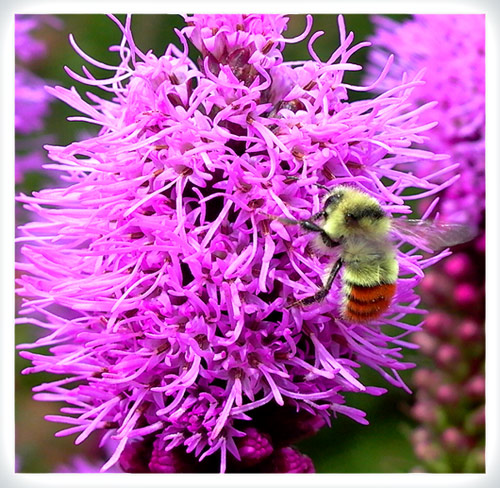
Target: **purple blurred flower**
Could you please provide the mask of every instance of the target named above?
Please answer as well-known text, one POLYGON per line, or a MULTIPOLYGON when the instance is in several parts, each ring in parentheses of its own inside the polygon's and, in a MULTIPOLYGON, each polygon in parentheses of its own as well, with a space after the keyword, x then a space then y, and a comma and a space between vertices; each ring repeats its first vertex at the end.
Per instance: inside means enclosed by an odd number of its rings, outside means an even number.
MULTIPOLYGON (((99 473, 102 463, 89 461, 85 457, 81 456, 76 456, 71 459, 69 463, 61 465, 56 469, 56 473, 99 473)), ((122 473, 122 471, 116 466, 112 466, 106 473, 122 473)))
POLYGON ((49 111, 49 97, 44 88, 44 81, 32 73, 24 69, 18 69, 15 75, 15 127, 18 132, 22 134, 28 134, 43 129, 43 120, 49 111))
POLYGON ((282 37, 288 18, 274 15, 187 15, 187 27, 177 33, 184 49, 169 45, 161 57, 142 52, 134 45, 128 16, 124 26, 112 16, 123 32, 123 42, 113 48, 122 58, 118 67, 104 65, 75 48, 87 62, 111 70, 110 79, 96 80, 86 68, 84 77, 66 69, 74 79, 114 94, 110 101, 91 94, 86 102, 75 89, 53 88, 50 92, 84 114, 74 118, 103 126, 98 135, 65 147, 47 146, 53 169, 67 173, 74 183, 67 188, 46 189, 20 198, 42 221, 23 226, 25 263, 20 264, 19 294, 24 297, 22 321, 47 329, 48 334, 20 353, 34 364, 23 373, 46 371, 65 377, 36 387, 36 400, 65 402, 60 414, 47 419, 72 425, 57 435, 79 434, 75 442, 80 443, 97 429, 119 442, 103 471, 119 461, 134 469, 145 469, 146 461, 133 468, 129 450, 147 448, 148 467, 157 471, 177 469, 185 455, 203 464, 214 453, 220 453, 220 471, 248 460, 251 444, 269 470, 311 471, 310 461, 289 447, 295 435, 310 434, 339 413, 366 424, 365 413, 345 404, 345 391, 379 395, 386 390, 364 385, 356 370, 362 364, 379 372, 390 384, 407 389, 398 372, 414 366, 403 361, 402 349, 415 347, 404 338, 418 328, 402 321, 407 313, 421 313, 414 289, 423 277, 422 269, 438 261, 442 255, 424 259, 413 251, 398 252, 401 274, 394 303, 382 318, 367 325, 344 323, 339 317, 340 289, 336 286, 322 303, 306 308, 285 308, 288 297, 310 295, 320 284, 329 258, 309 252, 309 237, 297 229, 268 218, 267 214, 306 218, 318 211, 322 194, 317 185, 353 184, 379 199, 387 213, 411 213, 408 201, 431 196, 455 180, 436 182, 446 171, 424 179, 398 169, 410 163, 442 160, 441 156, 413 147, 426 141, 422 133, 435 124, 419 122, 421 110, 407 111, 412 90, 421 83, 420 74, 376 98, 349 102, 348 90, 367 91, 372 87, 355 87, 342 82, 344 71, 361 69, 348 58, 366 43, 354 45, 339 16, 340 46, 325 63, 314 52, 315 33, 309 41, 310 62, 283 62, 282 51, 286 43, 302 41, 309 33, 312 21, 308 16, 306 32, 293 40, 282 37), (188 57, 188 39, 202 53, 197 65, 188 57), (48 355, 25 350, 47 345, 48 355), (276 425, 293 426, 276 434, 276 425), (419 194, 407 195, 407 188, 416 188, 419 194), (71 315, 54 310, 63 306, 71 315))
POLYGON ((23 62, 29 62, 40 58, 46 55, 46 47, 43 41, 40 40, 33 36, 33 31, 36 31, 40 26, 41 21, 47 17, 31 15, 23 15, 19 14, 15 16, 15 45, 16 57, 23 62))
POLYGON ((55 17, 36 15, 19 15, 15 15, 15 54, 16 58, 15 77, 15 115, 16 149, 15 181, 18 183, 22 182, 24 173, 35 170, 40 170, 42 163, 46 162, 45 156, 40 153, 41 146, 36 148, 36 142, 29 140, 21 140, 19 136, 28 136, 44 128, 44 118, 49 114, 49 106, 52 99, 44 89, 45 82, 31 71, 30 63, 44 57, 46 53, 46 47, 44 42, 36 38, 32 33, 43 25, 48 24, 56 28, 60 27, 60 22, 55 17))
POLYGON ((43 119, 47 114, 49 109, 50 97, 45 91, 43 80, 31 73, 26 63, 42 57, 46 54, 45 43, 33 36, 33 31, 37 29, 44 20, 42 16, 15 15, 15 47, 16 61, 15 84, 15 131, 24 134, 40 130, 43 126, 43 119))
MULTIPOLYGON (((421 287, 424 305, 434 310, 426 318, 424 330, 414 337, 424 354, 434 362, 435 371, 422 369, 415 376, 416 402, 411 413, 420 424, 414 437, 415 451, 429 472, 475 472, 484 470, 484 417, 482 423, 480 412, 484 410, 484 254, 485 166, 485 15, 416 15, 411 19, 400 24, 382 17, 376 17, 377 28, 373 40, 375 47, 370 54, 372 79, 389 51, 395 55, 395 68, 378 88, 385 89, 396 85, 407 72, 409 76, 425 67, 425 85, 416 88, 411 98, 414 108, 435 99, 439 103, 422 115, 423 120, 438 120, 438 125, 425 145, 428 149, 449 154, 462 176, 459 181, 442 192, 437 209, 445 219, 465 222, 477 228, 479 236, 476 240, 461 247, 459 252, 442 263, 425 277, 421 287)), ((429 166, 418 164, 415 169, 422 175, 437 170, 432 162, 429 166)))
MULTIPOLYGON (((394 65, 389 74, 377 89, 382 92, 400 84, 405 74, 411 77, 422 69, 426 69, 424 77, 425 84, 415 89, 410 99, 416 108, 434 100, 439 103, 422 114, 422 121, 439 121, 424 146, 432 151, 448 154, 457 166, 456 172, 461 174, 460 180, 444 192, 438 209, 445 220, 460 222, 479 227, 484 217, 485 195, 485 15, 441 15, 416 15, 411 19, 400 23, 384 17, 375 17, 376 30, 372 38, 373 46, 369 55, 371 65, 368 79, 374 79, 389 53, 396 55, 394 65)), ((428 165, 416 164, 414 169, 421 175, 436 171, 441 167, 430 160, 428 165)))

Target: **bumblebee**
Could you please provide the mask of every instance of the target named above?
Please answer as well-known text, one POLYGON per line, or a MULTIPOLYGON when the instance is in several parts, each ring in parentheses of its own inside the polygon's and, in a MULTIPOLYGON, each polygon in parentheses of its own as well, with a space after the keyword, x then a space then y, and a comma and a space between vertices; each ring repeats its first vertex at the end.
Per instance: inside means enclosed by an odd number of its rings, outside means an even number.
POLYGON ((395 294, 399 269, 393 237, 394 231, 411 241, 417 242, 430 250, 435 251, 465 242, 474 237, 474 232, 466 225, 423 220, 393 219, 386 214, 377 200, 359 189, 345 185, 338 185, 324 197, 322 210, 307 220, 296 220, 279 217, 278 220, 287 225, 299 225, 306 231, 319 234, 316 240, 317 247, 324 249, 329 254, 337 254, 337 259, 332 264, 323 286, 312 296, 295 301, 290 306, 307 306, 326 298, 339 272, 343 267, 342 280, 342 294, 341 315, 344 320, 356 323, 364 323, 376 319, 388 309, 395 294))

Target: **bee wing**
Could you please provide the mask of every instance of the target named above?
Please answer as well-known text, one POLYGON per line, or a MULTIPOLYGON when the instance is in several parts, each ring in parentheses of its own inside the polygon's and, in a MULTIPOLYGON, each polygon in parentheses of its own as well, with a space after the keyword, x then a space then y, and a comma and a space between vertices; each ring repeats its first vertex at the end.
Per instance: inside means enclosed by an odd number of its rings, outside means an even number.
POLYGON ((477 234, 472 227, 462 224, 428 220, 410 219, 394 219, 391 223, 392 230, 402 239, 415 246, 427 250, 436 251, 466 242, 474 238, 477 234))

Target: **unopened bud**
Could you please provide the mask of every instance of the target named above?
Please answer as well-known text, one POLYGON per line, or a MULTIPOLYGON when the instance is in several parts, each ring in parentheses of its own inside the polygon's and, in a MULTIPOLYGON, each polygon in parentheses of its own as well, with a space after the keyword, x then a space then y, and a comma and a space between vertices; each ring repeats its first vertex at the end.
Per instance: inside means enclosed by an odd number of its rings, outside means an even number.
POLYGON ((486 249, 486 245, 485 234, 484 232, 478 237, 477 237, 474 243, 476 251, 482 254, 484 254, 486 249))
POLYGON ((484 398, 485 392, 485 379, 483 375, 479 374, 474 376, 468 380, 465 386, 465 391, 467 395, 475 399, 480 399, 484 398))
POLYGON ((480 294, 476 286, 470 283, 463 282, 457 285, 454 291, 454 299, 458 306, 465 308, 477 306, 480 299, 480 294))
POLYGON ((419 422, 423 423, 434 424, 437 420, 435 405, 429 401, 424 400, 422 401, 418 401, 411 409, 411 413, 414 418, 419 422))
POLYGON ((148 464, 151 456, 151 447, 143 441, 132 441, 126 445, 119 458, 119 463, 122 469, 127 473, 145 473, 149 472, 148 464))
POLYGON ((271 467, 270 472, 279 473, 314 473, 315 471, 312 461, 309 457, 290 447, 285 447, 276 451, 269 460, 271 467))
POLYGON ((453 255, 446 259, 443 266, 446 273, 450 276, 456 279, 460 279, 466 276, 470 272, 472 267, 472 263, 470 258, 467 254, 463 253, 459 253, 453 255))
POLYGON ((467 438, 457 427, 449 427, 442 433, 441 438, 443 445, 447 448, 453 450, 466 450, 469 446, 467 438))
POLYGON ((482 327, 475 321, 471 319, 466 319, 459 325, 458 330, 458 335, 461 340, 466 343, 470 343, 470 342, 479 340, 482 336, 482 327))
POLYGON ((436 394, 436 398, 441 404, 448 405, 456 404, 460 400, 460 395, 458 390, 456 386, 448 384, 440 385, 437 389, 436 394))
POLYGON ((421 331, 417 332, 413 335, 413 341, 420 347, 423 354, 428 355, 433 355, 436 350, 438 346, 438 341, 432 336, 425 332, 421 331))
POLYGON ((448 297, 450 296, 453 284, 445 274, 434 271, 427 274, 423 280, 420 286, 421 290, 425 293, 429 301, 436 303, 440 302, 443 297, 448 297))
POLYGON ((453 321, 451 317, 447 314, 440 311, 436 311, 428 314, 425 319, 423 327, 425 331, 437 337, 444 337, 448 335, 452 330, 453 326, 453 321))
POLYGON ((237 444, 241 460, 246 466, 251 466, 257 464, 270 455, 273 451, 270 435, 260 432, 256 429, 252 427, 246 429, 246 436, 238 439, 237 444))
POLYGON ((440 456, 440 452, 439 448, 435 445, 427 442, 418 443, 414 446, 414 450, 417 457, 422 460, 427 462, 437 460, 440 456))
POLYGON ((470 435, 477 435, 477 433, 483 431, 485 426, 485 407, 486 406, 482 405, 470 414, 469 414, 464 423, 465 431, 470 435))
POLYGON ((420 368, 415 371, 413 375, 413 383, 417 388, 428 389, 433 386, 434 386, 435 382, 435 376, 434 372, 428 369, 424 368, 420 368))
POLYGON ((454 366, 461 359, 461 355, 459 350, 456 346, 449 344, 443 344, 437 349, 435 357, 439 365, 449 368, 454 366))

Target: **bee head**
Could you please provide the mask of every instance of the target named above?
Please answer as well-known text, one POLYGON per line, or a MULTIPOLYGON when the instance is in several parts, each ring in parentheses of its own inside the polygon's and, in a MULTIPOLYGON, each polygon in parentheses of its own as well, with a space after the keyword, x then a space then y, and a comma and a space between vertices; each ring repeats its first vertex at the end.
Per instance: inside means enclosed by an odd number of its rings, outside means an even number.
POLYGON ((325 221, 323 227, 326 233, 334 240, 357 235, 374 236, 386 234, 389 228, 389 220, 380 206, 379 202, 369 195, 361 191, 351 187, 342 185, 337 187, 325 198, 324 203, 323 212, 325 216, 325 221))

